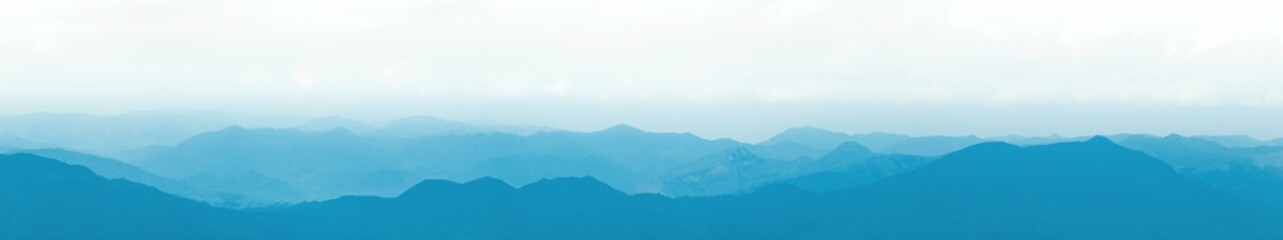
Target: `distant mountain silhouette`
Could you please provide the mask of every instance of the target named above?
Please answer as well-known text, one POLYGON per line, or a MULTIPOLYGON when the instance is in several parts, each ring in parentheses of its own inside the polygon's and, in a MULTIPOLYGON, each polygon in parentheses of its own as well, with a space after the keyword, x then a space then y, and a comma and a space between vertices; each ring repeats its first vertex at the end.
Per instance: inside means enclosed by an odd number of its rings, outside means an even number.
POLYGON ((797 128, 791 128, 784 131, 759 144, 760 145, 771 145, 790 142, 818 149, 832 149, 836 147, 841 143, 855 140, 852 136, 845 133, 836 132, 818 128, 810 127, 799 127, 797 128))
POLYGON ((1012 238, 1016 239, 1059 238, 1097 239, 1106 238, 1130 239, 1143 238, 1232 238, 1255 237, 1270 226, 1258 221, 1255 210, 1211 187, 1188 181, 1162 162, 1142 153, 1124 148, 1101 136, 1084 142, 1064 143, 1023 148, 1004 143, 985 143, 954 152, 921 169, 842 193, 860 199, 843 205, 855 214, 869 217, 873 236, 898 236, 920 238, 1012 238))
POLYGON ((1228 148, 1204 138, 1191 138, 1173 134, 1165 137, 1138 136, 1119 142, 1126 147, 1147 153, 1172 165, 1183 175, 1219 188, 1263 205, 1274 206, 1283 209, 1283 204, 1278 201, 1283 198, 1283 165, 1283 147, 1228 148))
POLYGON ((747 149, 757 155, 762 157, 775 159, 794 160, 816 159, 821 157, 831 149, 820 149, 792 142, 782 142, 773 144, 765 145, 761 144, 748 146, 747 149))
POLYGON ((0 151, 16 150, 23 149, 48 148, 53 145, 35 142, 18 137, 14 136, 4 135, 0 135, 0 151))
POLYGON ((818 149, 832 149, 845 142, 857 142, 867 147, 876 152, 882 152, 888 148, 911 138, 911 137, 903 135, 877 132, 865 134, 854 134, 854 135, 812 127, 799 127, 788 129, 759 144, 760 145, 772 145, 791 142, 818 149))
MULTIPOLYGON (((517 189, 494 178, 482 178, 462 184, 437 180, 422 181, 395 197, 344 197, 332 200, 238 211, 214 209, 123 180, 105 180, 84 169, 29 155, 0 155, 0 215, 25 221, 0 221, 0 238, 110 238, 151 239, 172 238, 265 239, 699 239, 797 238, 812 239, 1033 239, 1054 238, 1085 239, 1268 239, 1283 236, 1277 212, 1255 207, 1217 189, 1182 177, 1162 161, 1098 137, 1088 141, 1024 147, 1001 143, 982 143, 944 156, 920 168, 863 186, 825 193, 814 193, 786 185, 767 186, 749 194, 711 197, 671 198, 651 194, 629 195, 591 177, 547 179, 517 189)), ((865 155, 856 144, 829 155, 865 155)))
POLYGON ((1041 137, 1033 137, 1013 135, 984 138, 973 136, 931 136, 913 137, 897 134, 876 132, 865 134, 849 134, 812 127, 789 128, 758 145, 767 146, 785 143, 792 143, 820 149, 831 149, 845 142, 857 142, 875 152, 927 156, 938 156, 970 146, 981 142, 996 141, 1006 142, 1018 145, 1041 145, 1064 142, 1081 141, 1088 139, 1088 137, 1061 137, 1056 135, 1041 137))
POLYGON ((1037 145, 1042 145, 1066 142, 1086 141, 1090 138, 1089 136, 1079 137, 1063 137, 1058 135, 1044 136, 1032 136, 1010 135, 1005 136, 1000 136, 984 138, 985 141, 996 141, 1009 143, 1022 146, 1037 145))
MULTIPOLYGON (((240 193, 246 202, 271 201, 291 202, 328 199, 346 195, 392 196, 423 178, 439 178, 457 180, 491 176, 522 184, 545 178, 592 175, 628 192, 656 190, 641 183, 679 165, 720 150, 741 147, 757 147, 728 140, 706 140, 687 133, 651 133, 624 125, 588 133, 564 132, 543 132, 526 136, 497 133, 458 135, 433 135, 408 138, 364 137, 341 128, 323 132, 308 132, 291 129, 250 129, 235 127, 199 135, 173 147, 156 149, 139 162, 139 166, 160 175, 223 191, 240 193), (298 196, 281 195, 298 192, 298 196)), ((803 156, 816 154, 810 148, 762 147, 780 156, 803 156)))
POLYGON ((878 156, 879 154, 875 153, 865 146, 856 142, 844 142, 832 150, 816 161, 817 163, 811 165, 819 165, 813 167, 818 167, 826 170, 845 165, 853 162, 878 156))
POLYGON ((174 147, 165 149, 140 162, 141 167, 162 176, 192 182, 201 186, 240 193, 250 201, 275 201, 290 202, 328 199, 344 195, 392 195, 423 178, 411 175, 401 184, 382 183, 352 186, 383 171, 393 164, 385 162, 381 150, 368 141, 345 129, 335 129, 325 132, 307 132, 291 129, 247 129, 239 127, 231 127, 220 131, 207 133, 196 136, 174 147), (300 193, 291 195, 281 195, 292 192, 300 193))
POLYGON ((1283 138, 1279 138, 1273 140, 1265 141, 1265 145, 1271 146, 1282 147, 1283 147, 1283 138))
MULTIPOLYGON (((575 238, 645 239, 658 238, 735 239, 751 238, 886 239, 1029 239, 1052 238, 1096 239, 1178 238, 1183 239, 1256 239, 1282 236, 1275 217, 1208 186, 1181 177, 1162 161, 1117 145, 1102 137, 1085 141, 1023 148, 1003 143, 985 143, 957 151, 919 169, 854 189, 818 194, 781 184, 744 195, 671 199, 652 195, 625 195, 589 178, 544 180, 516 190, 494 179, 481 179, 465 184, 426 180, 397 198, 352 198, 269 210, 293 219, 311 219, 305 228, 326 229, 303 238, 349 237, 400 238, 473 238, 480 237, 532 239, 575 238)), ((745 157, 743 150, 729 152, 745 157)))
MULTIPOLYGON (((603 178, 611 185, 632 192, 646 187, 637 185, 641 180, 658 175, 669 169, 717 151, 749 145, 728 140, 706 140, 687 133, 653 133, 640 130, 630 126, 621 125, 595 132, 583 133, 559 131, 538 133, 527 136, 504 134, 483 134, 460 136, 439 136, 416 138, 401 144, 389 153, 392 159, 398 162, 412 162, 419 166, 421 171, 446 171, 450 169, 472 169, 491 159, 498 158, 518 159, 529 158, 533 160, 546 159, 560 159, 567 160, 601 158, 623 167, 637 177, 630 179, 603 178)), ((550 170, 530 169, 531 172, 557 172, 563 170, 550 170)), ((582 176, 590 173, 584 172, 570 176, 582 176)), ((530 164, 526 166, 542 166, 537 164, 530 164)), ((566 177, 562 176, 543 176, 548 177, 566 177)))
POLYGON ((934 158, 896 154, 876 154, 861 145, 849 142, 834 150, 801 172, 806 174, 778 181, 811 191, 822 192, 842 190, 879 181, 885 178, 918 169, 931 162, 934 158))
POLYGON ((890 147, 882 152, 924 156, 939 156, 986 141, 975 136, 964 136, 960 137, 942 136, 929 136, 925 137, 919 137, 911 138, 890 147))
POLYGON ((792 160, 767 158, 756 155, 750 149, 740 148, 716 153, 671 170, 660 179, 661 193, 671 196, 706 196, 748 193, 771 184, 782 182, 799 186, 812 191, 826 191, 846 189, 859 185, 866 184, 897 174, 910 171, 929 163, 929 158, 901 155, 886 155, 878 154, 855 142, 844 142, 819 159, 801 158, 792 160))
POLYGON ((910 139, 911 137, 905 135, 877 132, 862 134, 856 134, 852 135, 853 140, 875 152, 884 152, 889 148, 895 145, 910 139))
POLYGON ((112 159, 60 149, 34 149, 32 150, 24 150, 12 151, 7 154, 24 153, 57 160, 69 164, 82 166, 88 168, 96 174, 105 178, 112 179, 123 179, 155 187, 167 192, 175 194, 183 194, 192 191, 189 186, 186 186, 175 180, 158 176, 132 165, 112 159))
POLYGON ((608 182, 620 183, 636 181, 637 177, 635 173, 607 158, 599 156, 571 156, 551 154, 545 155, 520 155, 504 156, 487 159, 483 161, 475 167, 460 174, 461 178, 471 178, 492 177, 499 178, 518 186, 526 185, 551 176, 598 176, 608 182))
POLYGON ((208 203, 216 206, 237 208, 261 206, 282 203, 281 199, 293 199, 303 195, 289 185, 278 180, 252 174, 236 176, 216 176, 212 174, 200 174, 179 180, 158 176, 135 166, 113 159, 60 149, 11 150, 10 154, 20 153, 31 154, 60 161, 69 164, 86 167, 98 175, 110 179, 123 179, 157 188, 164 192, 208 203))
POLYGON ((546 127, 514 125, 490 124, 478 124, 447 120, 429 116, 416 116, 396 120, 370 131, 366 134, 370 136, 396 138, 407 138, 438 135, 467 135, 483 133, 504 133, 520 135, 527 135, 544 131, 554 131, 555 129, 546 127))
POLYGON ((791 176, 801 163, 788 160, 762 158, 743 148, 737 148, 712 154, 671 170, 661 177, 660 187, 663 194, 673 196, 704 196, 747 193, 760 185, 774 180, 791 176))
POLYGON ((151 112, 137 112, 113 116, 99 116, 80 114, 37 113, 22 115, 0 116, 0 136, 16 137, 40 144, 38 148, 60 148, 91 152, 98 155, 106 154, 113 155, 118 152, 155 145, 166 145, 175 144, 202 132, 215 130, 232 125, 230 118, 216 113, 198 112, 155 111, 151 112))

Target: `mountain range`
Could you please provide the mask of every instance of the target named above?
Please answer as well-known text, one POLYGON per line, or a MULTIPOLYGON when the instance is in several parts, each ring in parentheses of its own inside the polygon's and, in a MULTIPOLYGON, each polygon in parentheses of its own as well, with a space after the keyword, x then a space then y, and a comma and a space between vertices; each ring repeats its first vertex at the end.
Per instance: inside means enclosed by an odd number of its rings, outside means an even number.
MULTIPOLYGON (((734 239, 755 238, 882 239, 1046 239, 1267 239, 1283 237, 1280 211, 1203 181, 1186 177, 1177 168, 1143 152, 1126 148, 1102 136, 1083 141, 1023 147, 1001 142, 982 143, 944 155, 921 166, 862 185, 824 192, 810 191, 784 183, 765 186, 744 194, 674 198, 652 194, 627 194, 591 177, 545 179, 517 188, 495 178, 482 178, 464 183, 436 180, 421 181, 399 195, 386 197, 350 196, 325 201, 239 210, 215 208, 125 180, 108 180, 85 168, 30 154, 0 155, 0 233, 0 238, 119 238, 144 239, 173 238, 270 239, 289 238, 334 239, 366 238, 385 239, 489 238, 496 239, 734 239)), ((845 150, 831 154, 860 153, 849 143, 845 150)), ((748 154, 737 149, 728 155, 748 154)))

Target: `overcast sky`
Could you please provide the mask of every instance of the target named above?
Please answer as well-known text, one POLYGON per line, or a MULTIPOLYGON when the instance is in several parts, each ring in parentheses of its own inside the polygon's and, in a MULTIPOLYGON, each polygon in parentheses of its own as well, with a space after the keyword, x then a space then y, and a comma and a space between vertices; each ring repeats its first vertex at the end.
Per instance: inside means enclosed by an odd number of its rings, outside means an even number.
POLYGON ((1087 134, 1120 132, 1206 134, 1245 134, 1264 138, 1283 137, 1283 132, 1283 29, 1283 4, 1268 0, 1171 1, 1139 0, 1030 1, 1026 0, 662 0, 640 1, 564 0, 315 1, 293 0, 43 0, 0 2, 0 113, 69 112, 108 114, 157 109, 216 110, 248 116, 346 116, 376 122, 403 116, 424 114, 456 119, 546 125, 574 130, 593 130, 624 122, 649 130, 691 132, 706 137, 757 141, 791 126, 814 126, 852 132, 887 131, 922 135, 1087 134))

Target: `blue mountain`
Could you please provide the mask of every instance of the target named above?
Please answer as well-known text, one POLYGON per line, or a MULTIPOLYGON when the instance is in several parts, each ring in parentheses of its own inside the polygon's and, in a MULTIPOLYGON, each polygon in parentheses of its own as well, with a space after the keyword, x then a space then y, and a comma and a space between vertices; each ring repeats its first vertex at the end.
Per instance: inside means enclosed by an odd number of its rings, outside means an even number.
MULTIPOLYGON (((517 188, 490 177, 462 183, 434 180, 422 181, 396 197, 345 197, 326 201, 236 211, 216 209, 123 180, 106 180, 82 168, 30 155, 0 155, 0 220, 0 238, 106 238, 157 239, 163 238, 274 239, 476 239, 733 239, 768 238, 847 239, 1031 239, 1054 238, 1087 239, 1268 239, 1283 236, 1277 211, 1261 208, 1214 187, 1184 177, 1162 161, 1098 137, 1088 141, 1024 147, 1001 143, 984 143, 950 153, 922 167, 866 185, 819 194, 788 185, 767 186, 747 194, 709 197, 671 198, 651 194, 629 195, 591 177, 547 179, 517 188)), ((834 154, 861 154, 858 148, 850 147, 834 154)))
MULTIPOLYGON (((809 158, 779 159, 760 156, 751 148, 738 148, 715 153, 673 169, 661 177, 659 181, 660 193, 670 196, 707 196, 748 193, 777 182, 808 175, 824 173, 845 173, 858 176, 851 177, 871 179, 863 182, 847 181, 852 179, 835 179, 831 185, 842 185, 841 190, 857 185, 872 182, 890 175, 913 170, 908 166, 882 171, 864 171, 852 170, 856 168, 869 170, 886 168, 895 164, 884 166, 872 166, 881 160, 867 161, 874 158, 883 159, 901 158, 878 154, 855 142, 845 142, 821 157, 815 159, 809 158)), ((784 142, 777 145, 790 143, 784 142)))
POLYGON ((178 181, 171 179, 155 175, 142 169, 120 161, 103 157, 60 149, 32 149, 30 150, 22 150, 12 151, 7 154, 25 153, 56 160, 69 164, 86 167, 98 175, 110 179, 124 179, 154 187, 170 193, 189 196, 197 196, 194 189, 178 181))
POLYGON ((244 223, 234 211, 211 208, 204 204, 164 193, 154 188, 119 179, 109 180, 96 175, 88 169, 29 154, 0 155, 0 238, 9 239, 232 239, 251 238, 244 233, 258 231, 256 226, 244 223))
POLYGON ((1259 218, 1260 209, 1248 207, 1241 201, 1215 188, 1186 179, 1163 162, 1140 152, 1124 148, 1103 137, 1096 137, 1087 141, 1028 147, 1020 147, 1004 143, 984 143, 951 153, 920 169, 838 194, 858 199, 833 208, 849 209, 853 214, 872 217, 864 222, 870 226, 872 236, 895 236, 919 238, 1016 239, 1061 238, 1119 239, 1162 238, 1210 239, 1217 238, 1260 238, 1272 225, 1259 218), (878 206, 865 209, 859 206, 878 206))
POLYGON ((1283 208, 1283 203, 1279 203, 1278 199, 1283 199, 1283 167, 1277 163, 1283 162, 1283 148, 1275 147, 1229 148, 1207 139, 1186 137, 1174 134, 1164 137, 1140 136, 1129 138, 1119 143, 1126 147, 1147 153, 1172 165, 1184 176, 1222 189, 1259 204, 1283 208))
POLYGON ((935 158, 897 154, 875 154, 857 143, 847 143, 834 150, 801 172, 806 174, 776 181, 814 192, 824 192, 849 189, 858 186, 873 183, 886 178, 915 170, 928 164, 935 158))
POLYGON ((230 127, 223 130, 198 135, 174 147, 163 149, 140 162, 140 167, 159 175, 191 183, 204 188, 210 188, 223 192, 234 192, 244 198, 236 201, 257 202, 292 202, 329 199, 345 195, 393 195, 423 178, 412 173, 400 174, 388 174, 389 166, 396 166, 385 161, 382 150, 372 143, 345 129, 335 129, 325 132, 305 132, 293 129, 247 129, 239 127, 230 127), (391 176, 403 176, 401 181, 382 179, 391 176))
POLYGON ((538 126, 469 123, 444 119, 428 116, 416 116, 399 119, 377 128, 364 133, 369 136, 391 138, 408 138, 439 135, 466 135, 490 133, 501 133, 521 135, 527 135, 547 131, 555 131, 556 129, 538 126))
POLYGON ((833 149, 842 143, 855 140, 852 136, 845 133, 836 132, 814 127, 800 127, 796 128, 790 128, 758 144, 761 145, 771 145, 789 142, 819 149, 833 149))
POLYGON ((887 148, 881 152, 923 156, 939 156, 976 144, 987 141, 975 136, 963 136, 959 137, 947 136, 928 136, 924 137, 916 137, 908 139, 887 148))
POLYGON ((119 152, 154 145, 171 145, 202 132, 215 130, 232 125, 232 121, 227 117, 217 113, 199 112, 153 111, 151 112, 137 112, 112 116, 101 116, 78 114, 35 113, 22 115, 0 116, 0 136, 15 137, 42 144, 39 148, 61 148, 88 152, 101 155, 106 154, 113 155, 119 152))
POLYGON ((779 156, 801 157, 815 155, 814 150, 782 146, 760 147, 727 140, 706 140, 687 133, 652 133, 624 125, 595 132, 542 132, 526 136, 498 133, 459 135, 434 135, 404 138, 392 138, 364 136, 339 128, 324 132, 310 132, 293 129, 250 129, 235 127, 199 135, 173 147, 155 149, 139 162, 139 166, 156 174, 224 192, 238 193, 240 202, 290 202, 324 200, 346 195, 393 196, 422 179, 431 178, 462 180, 489 176, 520 184, 530 183, 545 178, 581 176, 595 176, 613 186, 629 192, 645 191, 643 182, 677 166, 717 151, 741 147, 763 149, 779 156))
POLYGON ((833 149, 845 142, 856 142, 867 147, 876 152, 882 152, 894 145, 898 144, 911 138, 911 137, 903 135, 877 132, 865 134, 856 134, 852 135, 813 127, 800 127, 788 129, 759 144, 760 145, 772 145, 790 142, 818 149, 833 149))

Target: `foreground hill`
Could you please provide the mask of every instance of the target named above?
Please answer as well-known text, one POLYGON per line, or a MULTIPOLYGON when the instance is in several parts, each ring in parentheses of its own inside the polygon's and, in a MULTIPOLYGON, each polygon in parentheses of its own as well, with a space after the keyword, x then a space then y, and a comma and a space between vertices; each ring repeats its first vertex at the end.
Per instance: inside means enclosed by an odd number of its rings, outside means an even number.
POLYGON ((239 213, 229 210, 211 208, 202 203, 170 195, 150 187, 120 179, 110 180, 98 176, 86 168, 67 164, 30 154, 0 155, 0 238, 7 239, 201 239, 244 238, 250 236, 240 234, 255 229, 232 220, 239 213))

